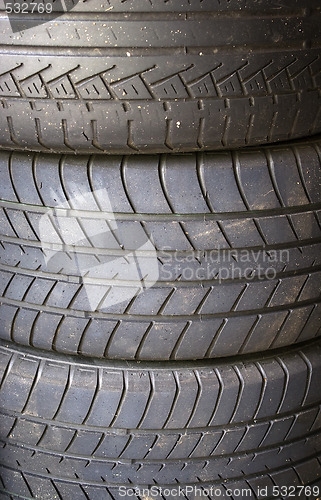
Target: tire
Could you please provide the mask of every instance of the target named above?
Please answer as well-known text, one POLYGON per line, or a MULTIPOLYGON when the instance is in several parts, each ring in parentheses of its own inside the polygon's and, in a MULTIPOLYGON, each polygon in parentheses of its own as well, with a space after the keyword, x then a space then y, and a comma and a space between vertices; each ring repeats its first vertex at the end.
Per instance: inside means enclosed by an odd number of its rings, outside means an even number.
POLYGON ((202 0, 152 0, 108 1, 108 9, 99 0, 75 2, 73 9, 61 16, 61 2, 56 1, 53 14, 10 14, 11 28, 5 16, 0 17, 0 40, 2 45, 0 87, 0 146, 7 149, 67 153, 113 153, 117 154, 197 151, 209 149, 226 149, 293 139, 321 132, 320 93, 320 17, 319 0, 286 0, 282 2, 265 0, 202 0))
POLYGON ((5 340, 42 349, 101 358, 148 360, 200 359, 253 353, 287 346, 320 336, 321 237, 320 230, 320 139, 311 139, 307 141, 236 153, 213 153, 166 156, 96 157, 78 157, 0 152, 0 174, 3 181, 0 187, 1 240, 0 251, 0 337, 5 340))
MULTIPOLYGON (((225 499, 224 490, 252 489, 250 498, 258 498, 257 487, 266 488, 271 499, 273 486, 295 487, 320 484, 321 420, 320 402, 321 345, 319 341, 303 346, 256 357, 245 357, 240 361, 161 364, 81 360, 78 364, 74 358, 60 355, 49 357, 35 350, 21 350, 1 343, 1 364, 3 375, 0 395, 2 444, 1 461, 2 491, 16 498, 95 500, 122 497, 120 487, 131 491, 134 487, 183 488, 194 486, 200 488, 217 488, 225 499)), ((196 497, 190 493, 183 497, 189 500, 196 497)), ((237 494, 228 497, 237 499, 237 494)))

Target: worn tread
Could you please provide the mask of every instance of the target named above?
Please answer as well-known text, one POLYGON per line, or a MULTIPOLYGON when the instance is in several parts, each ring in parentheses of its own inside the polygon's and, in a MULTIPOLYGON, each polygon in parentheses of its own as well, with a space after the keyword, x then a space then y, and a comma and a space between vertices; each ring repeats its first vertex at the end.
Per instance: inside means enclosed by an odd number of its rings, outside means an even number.
POLYGON ((3 339, 48 350, 115 359, 201 359, 262 351, 301 342, 320 335, 321 208, 320 199, 320 140, 316 138, 289 144, 237 152, 147 156, 74 157, 12 152, 0 152, 0 171, 3 181, 0 187, 1 244, 0 249, 0 335, 3 339), (118 267, 104 271, 112 258, 125 267, 134 258, 143 259, 146 271, 143 277, 118 273, 118 267), (44 216, 53 227, 43 235, 39 228, 44 216), (136 243, 136 235, 154 243, 147 248, 136 243), (154 282, 152 264, 156 260, 158 275, 154 282), (114 303, 114 296, 123 298, 114 303))
POLYGON ((258 485, 272 487, 269 477, 281 485, 316 484, 320 476, 321 403, 319 391, 320 363, 320 341, 261 357, 244 357, 242 361, 190 363, 169 365, 142 362, 138 365, 84 360, 76 364, 75 358, 58 355, 49 358, 32 349, 21 350, 2 344, 1 351, 3 375, 1 381, 1 475, 4 492, 42 500, 50 495, 53 482, 64 499, 67 491, 73 491, 75 500, 82 500, 85 491, 91 499, 108 498, 106 491, 114 498, 119 486, 177 486, 174 476, 182 486, 190 485, 223 487, 223 484, 238 487, 247 484, 254 488, 258 485))
POLYGON ((321 132, 320 79, 321 62, 319 25, 320 11, 316 0, 285 2, 272 5, 268 2, 245 1, 157 2, 152 1, 124 2, 110 2, 106 10, 98 0, 89 3, 81 2, 62 16, 58 13, 15 17, 16 32, 12 34, 5 16, 0 17, 0 48, 2 64, 0 78, 0 148, 65 153, 145 153, 226 149, 293 139, 321 132), (31 26, 38 22, 36 29, 31 26))

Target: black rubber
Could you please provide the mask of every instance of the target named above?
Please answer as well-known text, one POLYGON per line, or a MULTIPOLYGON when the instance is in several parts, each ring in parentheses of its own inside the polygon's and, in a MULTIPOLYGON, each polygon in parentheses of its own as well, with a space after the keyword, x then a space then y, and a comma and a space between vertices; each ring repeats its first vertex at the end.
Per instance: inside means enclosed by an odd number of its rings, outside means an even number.
MULTIPOLYGON (((285 351, 237 360, 179 363, 130 363, 80 360, 76 363, 75 358, 58 355, 48 357, 36 350, 21 350, 1 344, 1 362, 2 377, 0 397, 1 419, 1 489, 12 498, 95 500, 122 498, 118 488, 150 487, 183 488, 190 486, 206 488, 215 487, 225 499, 224 490, 246 488, 252 492, 247 498, 264 498, 257 494, 257 488, 267 488, 267 498, 272 498, 272 486, 295 487, 320 484, 321 420, 320 378, 321 374, 321 345, 319 341, 285 351)), ((318 495, 298 495, 293 498, 318 498, 318 495)), ((188 493, 183 499, 201 498, 188 493)), ((163 497, 171 500, 175 495, 163 497)), ((273 498, 286 498, 282 494, 273 498)), ((236 500, 237 494, 228 497, 236 500)), ((219 498, 218 494, 207 498, 219 498)))
POLYGON ((0 157, 0 234, 0 338, 17 343, 60 352, 118 359, 158 360, 211 358, 262 351, 304 341, 320 335, 321 240, 320 221, 320 139, 310 139, 302 142, 232 153, 214 153, 167 156, 93 157, 78 157, 1 152, 0 157))
POLYGON ((320 0, 247 0, 148 0, 110 1, 92 0, 87 2, 80 1, 70 12, 60 16, 61 2, 55 2, 53 14, 16 14, 9 17, 17 32, 12 32, 5 14, 0 17, 1 70, 0 81, 0 146, 4 148, 73 153, 120 153, 189 151, 229 148, 287 140, 321 132, 320 92, 321 72, 320 43, 320 0), (26 30, 27 23, 40 25, 26 30))

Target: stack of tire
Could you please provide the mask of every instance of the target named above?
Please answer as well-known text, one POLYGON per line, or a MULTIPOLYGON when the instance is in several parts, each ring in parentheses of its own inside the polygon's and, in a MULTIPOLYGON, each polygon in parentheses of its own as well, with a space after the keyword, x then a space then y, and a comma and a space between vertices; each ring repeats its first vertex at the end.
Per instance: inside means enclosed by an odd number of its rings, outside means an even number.
POLYGON ((321 12, 319 0, 81 0, 62 13, 54 2, 52 12, 1 13, 0 98, 0 431, 0 499, 76 500, 239 499, 318 499, 321 495, 321 135, 321 12))

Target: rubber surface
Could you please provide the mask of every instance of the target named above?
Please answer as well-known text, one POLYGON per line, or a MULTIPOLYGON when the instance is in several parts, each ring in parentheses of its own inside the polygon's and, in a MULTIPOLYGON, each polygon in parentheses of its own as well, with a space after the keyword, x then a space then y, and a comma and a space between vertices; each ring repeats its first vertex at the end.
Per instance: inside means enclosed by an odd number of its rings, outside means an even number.
MULTIPOLYGON (((315 342, 286 352, 278 351, 273 356, 245 357, 239 361, 165 364, 100 362, 83 360, 76 364, 75 358, 58 355, 49 358, 35 350, 21 350, 1 344, 1 369, 3 374, 0 394, 2 447, 1 456, 1 471, 2 489, 21 498, 90 500, 120 498, 119 488, 149 487, 154 486, 172 488, 191 486, 207 488, 216 487, 224 497, 225 488, 237 489, 243 487, 252 490, 251 498, 257 498, 257 487, 267 487, 270 499, 273 485, 293 487, 320 482, 321 420, 320 402, 321 343, 315 342)), ((184 498, 195 499, 192 493, 184 498)))
POLYGON ((318 0, 270 1, 154 0, 109 1, 107 6, 99 0, 78 3, 72 10, 62 16, 54 10, 53 14, 16 14, 10 17, 19 29, 13 33, 5 13, 0 13, 0 50, 1 64, 0 87, 0 144, 3 148, 73 153, 120 153, 189 151, 231 148, 297 138, 321 132, 320 91, 321 74, 320 41, 320 6, 318 0), (38 26, 26 30, 26 24, 37 22, 38 26))
POLYGON ((320 139, 311 139, 306 142, 256 149, 247 152, 194 154, 170 156, 92 157, 77 157, 1 152, 0 157, 0 174, 3 181, 0 187, 1 242, 0 249, 0 335, 3 339, 48 350, 119 359, 201 359, 256 352, 291 345, 320 335, 321 238, 320 225, 320 139))

